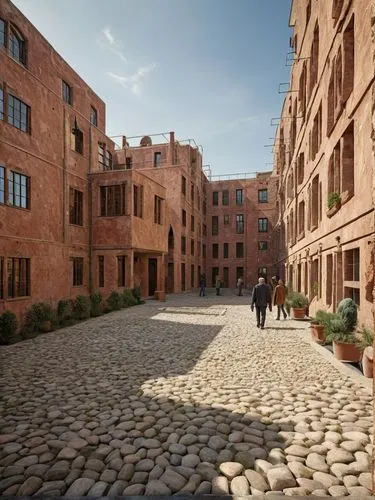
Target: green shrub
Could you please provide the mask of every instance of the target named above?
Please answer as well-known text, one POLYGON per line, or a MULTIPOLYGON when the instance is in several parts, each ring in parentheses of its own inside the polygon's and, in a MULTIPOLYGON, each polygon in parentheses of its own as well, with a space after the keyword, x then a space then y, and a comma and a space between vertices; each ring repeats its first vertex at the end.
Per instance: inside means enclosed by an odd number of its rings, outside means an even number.
POLYGON ((357 323, 357 306, 353 300, 349 298, 345 298, 340 302, 338 306, 337 311, 340 316, 342 320, 345 333, 349 333, 353 332, 357 323))
POLYGON ((57 318, 59 323, 62 324, 66 324, 67 321, 73 318, 74 314, 74 304, 72 300, 70 299, 63 299, 58 302, 57 309, 57 318))
POLYGON ((5 345, 10 344, 15 337, 17 332, 18 325, 16 315, 12 312, 6 309, 1 316, 0 314, 0 344, 5 345))
POLYGON ((77 296, 74 302, 74 315, 75 319, 81 320, 88 319, 90 316, 91 306, 91 302, 89 298, 89 297, 81 295, 80 295, 78 296, 77 296))
POLYGON ((120 294, 116 291, 113 291, 110 295, 107 300, 107 307, 112 311, 121 309, 122 305, 122 298, 120 294))
POLYGON ((139 286, 134 288, 131 291, 132 294, 137 301, 137 303, 140 303, 141 301, 141 289, 139 286))
POLYGON ((307 306, 308 305, 308 301, 307 297, 297 292, 293 292, 289 293, 287 298, 291 308, 303 308, 307 306))
POLYGON ((132 290, 124 290, 124 291, 122 295, 122 299, 123 307, 129 307, 137 305, 139 302, 132 292, 132 290))
POLYGON ((356 343, 356 339, 352 333, 347 331, 343 320, 340 315, 336 315, 330 322, 330 327, 331 331, 329 337, 329 339, 337 343, 352 343, 352 344, 356 343))
POLYGON ((358 333, 360 334, 359 338, 356 344, 359 349, 363 351, 366 347, 372 347, 374 342, 374 333, 369 329, 365 327, 363 327, 358 333))
POLYGON ((32 305, 30 309, 26 312, 25 319, 25 324, 26 328, 33 332, 40 332, 45 331, 44 326, 45 322, 51 322, 51 326, 55 319, 55 315, 51 305, 41 302, 32 305))
POLYGON ((102 296, 98 291, 90 295, 91 306, 91 310, 90 312, 92 317, 96 317, 101 315, 102 313, 101 306, 102 300, 102 296))
POLYGON ((339 204, 340 202, 341 204, 341 198, 340 193, 336 192, 330 192, 328 196, 328 202, 327 200, 328 209, 330 209, 339 204))

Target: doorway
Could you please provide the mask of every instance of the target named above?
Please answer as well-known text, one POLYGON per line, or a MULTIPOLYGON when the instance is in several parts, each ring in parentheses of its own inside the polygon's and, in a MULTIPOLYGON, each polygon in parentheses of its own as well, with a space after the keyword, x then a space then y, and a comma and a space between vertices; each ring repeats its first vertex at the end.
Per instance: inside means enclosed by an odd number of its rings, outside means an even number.
POLYGON ((153 296, 155 291, 157 288, 157 259, 155 258, 149 258, 148 261, 148 284, 149 282, 148 289, 148 294, 149 296, 153 296))

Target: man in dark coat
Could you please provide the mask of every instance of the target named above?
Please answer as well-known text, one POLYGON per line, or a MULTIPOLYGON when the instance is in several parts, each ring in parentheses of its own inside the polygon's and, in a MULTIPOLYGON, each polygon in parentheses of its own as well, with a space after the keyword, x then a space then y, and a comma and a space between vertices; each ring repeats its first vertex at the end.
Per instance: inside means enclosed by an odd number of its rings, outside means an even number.
POLYGON ((251 310, 254 311, 254 304, 256 309, 257 325, 258 328, 264 329, 265 322, 266 316, 266 309, 268 304, 269 311, 272 311, 272 296, 270 287, 265 283, 265 278, 259 278, 258 283, 253 290, 251 302, 251 310))

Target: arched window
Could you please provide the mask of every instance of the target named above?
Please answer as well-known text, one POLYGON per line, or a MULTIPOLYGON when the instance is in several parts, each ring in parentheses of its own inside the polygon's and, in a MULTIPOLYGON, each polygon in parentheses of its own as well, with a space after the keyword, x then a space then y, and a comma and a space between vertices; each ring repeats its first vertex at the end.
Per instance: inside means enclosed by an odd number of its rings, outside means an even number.
POLYGON ((26 66, 26 43, 24 38, 19 31, 13 25, 9 25, 9 55, 22 64, 26 66))

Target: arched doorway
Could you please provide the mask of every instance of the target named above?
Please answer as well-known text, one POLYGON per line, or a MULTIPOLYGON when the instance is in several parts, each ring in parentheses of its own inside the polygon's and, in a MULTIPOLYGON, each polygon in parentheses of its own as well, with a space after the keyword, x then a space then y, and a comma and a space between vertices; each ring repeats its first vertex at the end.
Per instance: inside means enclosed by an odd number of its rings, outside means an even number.
POLYGON ((174 237, 174 233, 171 225, 169 230, 168 237, 168 256, 167 279, 167 293, 173 293, 174 291, 174 237))

